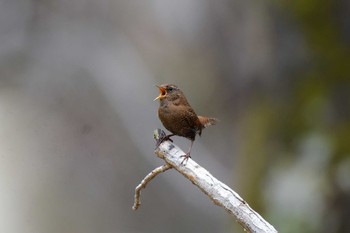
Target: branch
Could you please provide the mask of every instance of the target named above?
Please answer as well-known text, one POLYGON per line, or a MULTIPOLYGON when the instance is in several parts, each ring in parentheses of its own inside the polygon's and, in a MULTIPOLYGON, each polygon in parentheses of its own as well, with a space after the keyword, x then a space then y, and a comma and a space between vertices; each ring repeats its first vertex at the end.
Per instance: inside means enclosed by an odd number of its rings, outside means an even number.
MULTIPOLYGON (((175 168, 180 173, 188 179, 210 198, 215 204, 222 207, 230 214, 234 216, 237 222, 239 222, 246 231, 256 233, 277 233, 277 230, 249 206, 247 202, 242 199, 238 194, 226 185, 215 178, 205 169, 191 159, 189 159, 185 165, 180 165, 184 157, 180 158, 180 156, 186 154, 181 149, 174 144, 168 141, 164 141, 156 148, 155 153, 159 158, 163 159, 166 163, 163 167, 168 165, 167 169, 159 172, 152 176, 151 172, 144 180, 148 180, 144 186, 158 174, 170 168, 175 168), (151 176, 150 180, 146 178, 151 176)), ((154 134, 155 139, 159 142, 159 138, 162 138, 165 134, 164 132, 158 129, 154 134)), ((136 193, 135 195, 135 202, 134 207, 137 205, 136 200, 136 193)), ((142 186, 142 181, 139 186, 142 186)), ((137 187, 135 191, 137 193, 137 187)), ((160 169, 161 167, 154 170, 160 169)))
POLYGON ((135 192, 134 200, 134 204, 132 208, 133 210, 137 210, 141 204, 140 198, 142 189, 146 188, 147 184, 154 178, 159 174, 173 167, 170 166, 172 165, 166 164, 162 166, 156 168, 143 179, 140 184, 136 187, 135 192))

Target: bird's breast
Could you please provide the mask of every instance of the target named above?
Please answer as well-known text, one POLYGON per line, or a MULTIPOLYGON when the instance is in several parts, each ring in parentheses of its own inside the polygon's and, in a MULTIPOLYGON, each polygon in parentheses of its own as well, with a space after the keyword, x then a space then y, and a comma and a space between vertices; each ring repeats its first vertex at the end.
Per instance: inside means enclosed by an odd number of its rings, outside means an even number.
POLYGON ((158 111, 158 115, 165 128, 171 132, 176 135, 185 137, 189 139, 194 140, 196 135, 202 128, 199 120, 193 109, 186 107, 187 106, 175 105, 170 103, 166 105, 161 105, 158 111))

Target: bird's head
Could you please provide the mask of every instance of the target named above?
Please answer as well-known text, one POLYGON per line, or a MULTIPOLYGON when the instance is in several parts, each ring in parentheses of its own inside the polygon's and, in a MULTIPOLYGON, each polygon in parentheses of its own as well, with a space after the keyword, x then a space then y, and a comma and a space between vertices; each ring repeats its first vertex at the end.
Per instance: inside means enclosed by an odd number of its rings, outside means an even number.
POLYGON ((158 100, 162 101, 163 99, 174 100, 180 97, 182 94, 181 90, 175 85, 171 84, 162 84, 164 85, 159 85, 161 86, 155 85, 158 87, 160 92, 159 96, 154 99, 155 100, 153 101, 158 100))

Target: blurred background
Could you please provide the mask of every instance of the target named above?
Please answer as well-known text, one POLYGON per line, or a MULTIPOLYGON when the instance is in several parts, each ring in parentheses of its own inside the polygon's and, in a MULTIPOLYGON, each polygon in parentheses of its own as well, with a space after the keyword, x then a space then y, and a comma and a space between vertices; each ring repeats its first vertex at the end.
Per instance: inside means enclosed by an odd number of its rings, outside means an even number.
MULTIPOLYGON (((243 232, 242 228, 222 209, 216 206, 192 184, 175 171, 168 171, 152 181, 142 193, 142 206, 135 212, 131 210, 136 185, 153 169, 164 162, 154 155, 153 129, 162 128, 157 116, 158 103, 151 101, 159 94, 155 84, 174 83, 181 88, 198 114, 220 118, 220 124, 205 130, 193 145, 192 157, 219 179, 234 189, 258 212, 281 232, 350 232, 350 71, 350 2, 345 0, 275 1, 219 0, 215 1, 181 0, 120 1, 112 0, 0 0, 0 232, 56 233, 217 232, 243 232)), ((175 142, 186 151, 190 141, 175 137, 175 142)))

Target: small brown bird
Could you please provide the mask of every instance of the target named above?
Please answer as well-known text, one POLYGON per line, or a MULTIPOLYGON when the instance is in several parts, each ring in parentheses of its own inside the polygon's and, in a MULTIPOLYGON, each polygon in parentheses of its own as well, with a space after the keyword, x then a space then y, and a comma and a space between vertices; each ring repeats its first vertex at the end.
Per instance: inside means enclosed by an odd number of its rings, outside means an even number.
POLYGON ((217 119, 208 117, 198 116, 197 115, 188 102, 185 96, 181 90, 175 85, 169 84, 162 84, 164 85, 157 86, 160 92, 159 96, 153 100, 160 100, 160 105, 158 111, 158 116, 165 128, 172 133, 164 137, 157 145, 166 140, 172 140, 169 138, 176 135, 184 137, 191 140, 189 151, 184 155, 180 157, 185 157, 181 163, 182 164, 190 158, 191 151, 193 143, 197 134, 201 135, 203 129, 211 125, 215 125, 218 121, 217 119))

